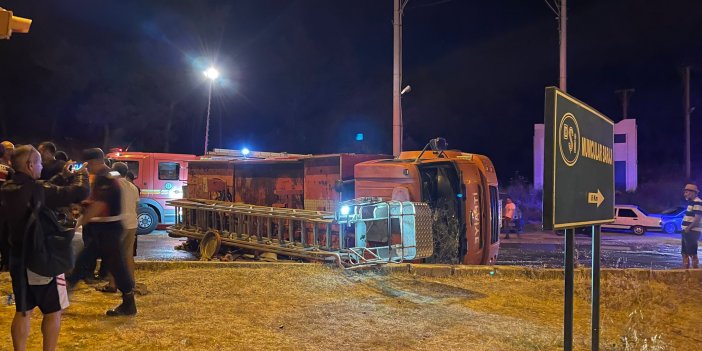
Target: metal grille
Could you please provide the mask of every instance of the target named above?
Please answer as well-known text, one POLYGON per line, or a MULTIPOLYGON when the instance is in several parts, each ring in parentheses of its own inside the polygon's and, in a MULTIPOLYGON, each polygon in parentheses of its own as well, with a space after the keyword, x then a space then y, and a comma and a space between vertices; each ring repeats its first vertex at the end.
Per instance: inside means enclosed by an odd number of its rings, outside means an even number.
POLYGON ((417 251, 417 258, 426 258, 432 256, 433 252, 432 214, 430 207, 424 203, 415 203, 415 221, 416 229, 415 227, 417 251))

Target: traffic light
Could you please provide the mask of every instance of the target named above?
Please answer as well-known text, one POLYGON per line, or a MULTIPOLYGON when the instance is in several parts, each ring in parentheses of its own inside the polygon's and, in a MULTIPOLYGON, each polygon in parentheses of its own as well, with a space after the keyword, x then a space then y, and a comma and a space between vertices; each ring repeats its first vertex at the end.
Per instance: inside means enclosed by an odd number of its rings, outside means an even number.
POLYGON ((0 39, 9 39, 13 32, 22 33, 28 33, 32 22, 32 20, 30 19, 14 16, 12 11, 10 11, 0 8, 0 39))

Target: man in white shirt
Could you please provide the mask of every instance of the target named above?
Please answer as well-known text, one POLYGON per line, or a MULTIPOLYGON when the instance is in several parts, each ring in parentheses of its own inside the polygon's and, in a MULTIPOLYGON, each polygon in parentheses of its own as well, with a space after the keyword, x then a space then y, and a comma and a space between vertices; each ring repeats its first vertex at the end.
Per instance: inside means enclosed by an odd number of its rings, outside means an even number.
MULTIPOLYGON (((112 169, 120 174, 118 181, 121 190, 122 222, 124 229, 123 237, 121 242, 127 265, 130 275, 134 280, 134 257, 136 254, 136 248, 137 214, 136 210, 139 202, 139 192, 136 186, 129 181, 126 177, 128 171, 128 167, 125 163, 117 162, 113 164, 112 169)), ((96 289, 103 292, 116 292, 117 290, 114 278, 110 277, 109 284, 96 289)))
POLYGON ((684 189, 684 197, 688 204, 682 223, 682 243, 681 253, 683 257, 683 269, 689 269, 691 264, 693 269, 699 268, 698 247, 698 243, 702 230, 702 200, 699 196, 699 189, 696 184, 687 184, 684 189))

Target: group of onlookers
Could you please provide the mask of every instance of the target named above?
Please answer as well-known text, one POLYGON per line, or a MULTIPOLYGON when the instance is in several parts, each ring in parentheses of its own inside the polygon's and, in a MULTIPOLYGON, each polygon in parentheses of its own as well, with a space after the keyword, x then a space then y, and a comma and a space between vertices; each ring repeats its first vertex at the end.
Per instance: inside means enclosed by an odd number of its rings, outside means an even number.
POLYGON ((100 148, 84 149, 81 164, 72 160, 51 142, 44 142, 35 147, 31 145, 16 146, 7 140, 0 143, 0 269, 10 271, 16 309, 11 328, 13 344, 16 350, 25 350, 30 327, 30 318, 35 307, 39 307, 43 315, 42 328, 44 350, 53 350, 57 345, 62 311, 68 306, 68 292, 82 280, 93 282, 98 256, 102 259, 101 267, 110 275, 109 283, 96 289, 105 292, 122 292, 122 304, 106 312, 107 316, 133 316, 137 312, 134 295, 134 262, 136 235, 136 209, 139 199, 139 190, 128 179, 128 165, 118 162, 109 167, 100 148), (82 226, 84 249, 79 253, 74 267, 68 266, 58 274, 47 274, 62 266, 61 256, 66 252, 50 252, 54 250, 63 250, 61 245, 52 245, 54 238, 59 237, 71 241, 73 230, 66 230, 58 220, 56 214, 59 210, 72 206, 80 209, 75 228, 82 226), (43 268, 52 264, 52 257, 56 257, 52 267, 43 268))

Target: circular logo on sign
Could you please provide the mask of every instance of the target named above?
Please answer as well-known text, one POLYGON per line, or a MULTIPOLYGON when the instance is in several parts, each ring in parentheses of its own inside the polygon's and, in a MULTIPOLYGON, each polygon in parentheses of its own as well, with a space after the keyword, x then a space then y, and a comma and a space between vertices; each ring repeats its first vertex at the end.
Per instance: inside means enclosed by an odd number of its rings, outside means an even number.
POLYGON ((561 119, 558 131, 558 141, 560 153, 565 164, 572 167, 577 162, 580 152, 580 133, 578 125, 574 115, 570 113, 565 113, 561 119))
POLYGON ((164 188, 167 190, 171 190, 173 188, 173 184, 169 182, 168 182, 164 184, 164 188))

